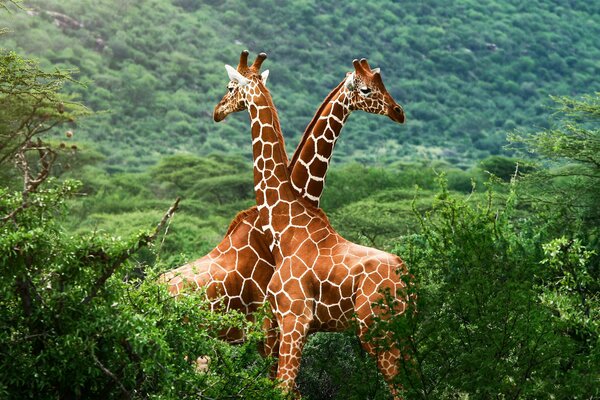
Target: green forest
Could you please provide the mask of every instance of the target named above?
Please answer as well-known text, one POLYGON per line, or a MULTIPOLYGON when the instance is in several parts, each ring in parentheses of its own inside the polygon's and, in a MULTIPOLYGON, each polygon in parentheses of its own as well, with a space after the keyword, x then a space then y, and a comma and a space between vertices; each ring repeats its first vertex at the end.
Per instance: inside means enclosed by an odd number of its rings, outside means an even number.
MULTIPOLYGON (((406 123, 398 126, 386 117, 355 112, 346 125, 335 151, 321 206, 338 233, 353 242, 400 255, 414 277, 417 311, 380 321, 377 328, 391 331, 406 353, 397 384, 405 399, 588 399, 600 397, 600 17, 600 3, 585 1, 353 1, 334 3, 303 1, 122 0, 0 0, 0 379, 0 399, 291 399, 268 377, 275 360, 262 357, 258 349, 265 336, 259 323, 247 321, 241 313, 212 313, 200 292, 173 299, 158 276, 207 253, 221 240, 235 214, 255 204, 250 131, 245 112, 214 124, 211 111, 226 91, 225 63, 235 65, 242 49, 267 52, 268 85, 279 114, 290 156, 320 102, 352 69, 352 59, 366 56, 373 67, 380 67, 387 88, 406 112, 406 123), (219 333, 230 326, 244 330, 247 340, 234 346, 219 339, 219 333), (208 368, 200 371, 194 360, 208 355, 208 368)), ((313 334, 305 347, 297 385, 303 399, 392 399, 387 386, 353 332, 313 334)))
POLYGON ((75 78, 87 84, 69 88, 69 94, 97 113, 74 129, 77 140, 92 143, 94 148, 106 157, 105 168, 111 172, 141 170, 156 163, 161 156, 183 152, 203 156, 218 153, 243 155, 248 159, 245 118, 237 117, 218 125, 209 118, 214 104, 222 95, 226 77, 223 65, 236 59, 242 49, 269 54, 270 86, 281 117, 282 127, 291 152, 321 99, 352 69, 351 59, 367 57, 374 67, 379 67, 391 93, 400 104, 406 104, 408 128, 403 130, 390 122, 355 113, 348 125, 335 153, 336 161, 386 165, 397 160, 440 159, 464 167, 485 156, 505 154, 505 132, 521 128, 548 127, 549 95, 574 95, 597 91, 600 27, 597 21, 600 6, 594 1, 393 1, 332 3, 308 1, 280 2, 273 0, 252 1, 148 0, 135 1, 89 0, 27 0, 31 11, 1 15, 3 25, 15 33, 2 37, 2 47, 39 59, 43 68, 76 68, 75 78))

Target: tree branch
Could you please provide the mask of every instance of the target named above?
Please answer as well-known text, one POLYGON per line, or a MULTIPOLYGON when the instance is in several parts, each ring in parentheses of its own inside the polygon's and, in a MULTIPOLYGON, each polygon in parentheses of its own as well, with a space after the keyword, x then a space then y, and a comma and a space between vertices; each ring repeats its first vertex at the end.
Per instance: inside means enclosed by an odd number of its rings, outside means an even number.
POLYGON ((100 360, 97 357, 92 348, 91 355, 92 357, 97 366, 101 369, 103 373, 112 379, 118 386, 127 398, 131 398, 131 393, 125 388, 121 382, 108 368, 104 366, 100 360))
POLYGON ((50 147, 43 145, 42 141, 38 138, 37 144, 28 143, 18 150, 15 156, 15 162, 17 166, 23 173, 23 188, 21 202, 19 206, 0 219, 1 224, 7 221, 15 218, 16 214, 29 206, 28 198, 31 193, 35 192, 40 185, 49 177, 52 167, 56 159, 57 155, 50 147), (33 176, 29 162, 25 153, 30 150, 38 150, 40 168, 36 176, 33 176))

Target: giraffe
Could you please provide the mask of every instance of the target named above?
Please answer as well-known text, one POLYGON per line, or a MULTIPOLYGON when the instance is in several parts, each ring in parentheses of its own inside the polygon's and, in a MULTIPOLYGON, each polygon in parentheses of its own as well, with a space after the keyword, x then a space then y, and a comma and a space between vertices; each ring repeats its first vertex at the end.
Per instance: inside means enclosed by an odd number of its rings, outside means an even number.
MULTIPOLYGON (((317 331, 336 331, 348 329, 355 319, 358 323, 358 335, 362 345, 377 361, 378 367, 393 391, 392 379, 398 374, 399 349, 395 346, 379 351, 365 338, 376 317, 387 318, 390 313, 398 315, 404 313, 409 301, 402 278, 407 272, 404 264, 398 256, 348 242, 332 228, 323 212, 297 194, 291 182, 278 116, 269 92, 263 83, 259 71, 266 54, 260 53, 250 68, 246 65, 247 54, 242 53, 238 70, 226 65, 230 80, 227 93, 214 109, 213 117, 218 123, 231 113, 245 110, 249 112, 251 122, 254 180, 259 224, 275 264, 275 270, 267 287, 267 298, 273 311, 279 331, 278 337, 274 338, 279 356, 277 376, 286 390, 293 390, 300 363, 302 349, 308 335, 317 331), (391 310, 386 310, 377 304, 384 296, 384 290, 395 299, 391 310)), ((350 88, 354 86, 362 87, 363 81, 380 80, 379 71, 370 69, 366 61, 354 60, 355 71, 346 78, 346 86, 350 88)), ((368 102, 369 94, 363 92, 364 101, 368 102)))
MULTIPOLYGON (((170 292, 175 296, 187 288, 193 289, 205 288, 212 307, 238 310, 251 318, 256 309, 264 303, 267 285, 274 270, 274 262, 271 253, 265 244, 262 232, 259 228, 257 208, 253 207, 240 213, 232 222, 224 238, 214 250, 199 259, 164 274, 162 279, 168 282, 170 292)), ((367 79, 364 68, 369 68, 365 60, 363 64, 356 64, 354 73, 361 77, 360 84, 356 81, 351 84, 348 78, 350 73, 329 93, 308 125, 288 167, 294 189, 301 196, 318 207, 328 167, 335 144, 350 113, 355 110, 362 110, 371 113, 386 115, 395 122, 404 123, 404 111, 388 93, 379 76, 372 80, 367 79), (359 90, 364 95, 369 95, 368 99, 358 94, 359 90)), ((240 331, 232 329, 224 333, 225 337, 232 341, 242 340, 240 331)), ((261 78, 265 84, 268 75, 265 70, 261 78)))

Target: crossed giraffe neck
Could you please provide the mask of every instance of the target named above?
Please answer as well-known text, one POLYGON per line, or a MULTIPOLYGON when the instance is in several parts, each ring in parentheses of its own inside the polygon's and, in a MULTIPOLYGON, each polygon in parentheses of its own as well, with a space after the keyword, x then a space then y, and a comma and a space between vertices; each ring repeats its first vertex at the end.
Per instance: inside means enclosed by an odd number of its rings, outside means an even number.
MULTIPOLYGON (((231 224, 223 240, 207 255, 166 273, 162 279, 169 282, 168 289, 174 296, 185 290, 204 288, 212 307, 239 310, 252 319, 252 313, 264 302, 267 286, 274 268, 274 262, 258 223, 256 208, 252 208, 238 214, 231 224)), ((321 195, 329 163, 335 144, 350 113, 358 108, 370 113, 386 114, 386 103, 392 111, 399 106, 391 98, 385 99, 385 90, 379 89, 373 84, 369 85, 375 93, 371 97, 377 97, 376 107, 365 104, 359 96, 353 96, 348 73, 346 78, 327 95, 307 127, 288 167, 293 188, 306 200, 317 206, 321 195)), ((226 337, 236 341, 240 339, 239 332, 233 330, 227 332, 226 337)), ((399 122, 403 122, 403 115, 391 119, 399 122)))
POLYGON ((262 225, 263 232, 269 236, 270 251, 276 246, 282 234, 290 225, 290 207, 298 201, 290 181, 287 155, 285 151, 283 137, 280 130, 277 112, 272 102, 269 92, 261 81, 255 80, 244 88, 247 107, 251 120, 254 180, 257 207, 262 225))
POLYGON ((317 207, 319 207, 320 199, 324 188, 326 176, 336 142, 347 119, 351 112, 351 98, 349 90, 342 81, 331 93, 305 131, 313 134, 304 136, 291 161, 291 183, 297 194, 303 197, 317 207))
MULTIPOLYGON (((307 128, 290 164, 289 175, 282 168, 283 160, 287 160, 277 114, 269 93, 261 80, 252 81, 245 89, 245 101, 251 120, 253 144, 255 187, 259 211, 266 209, 271 211, 283 202, 288 204, 294 198, 290 196, 289 184, 297 196, 318 207, 324 187, 327 171, 335 145, 342 128, 351 112, 358 109, 377 114, 387 115, 396 122, 404 123, 404 111, 391 97, 385 89, 378 69, 372 71, 366 60, 353 60, 355 70, 331 92, 307 128), (270 187, 279 191, 279 198, 275 195, 275 191, 266 191, 270 187), (271 182, 275 176, 278 182, 271 182), (360 87, 357 95, 356 86, 360 87)), ((289 224, 284 221, 277 227, 273 225, 272 217, 264 228, 273 235, 272 249, 283 229, 289 224)))

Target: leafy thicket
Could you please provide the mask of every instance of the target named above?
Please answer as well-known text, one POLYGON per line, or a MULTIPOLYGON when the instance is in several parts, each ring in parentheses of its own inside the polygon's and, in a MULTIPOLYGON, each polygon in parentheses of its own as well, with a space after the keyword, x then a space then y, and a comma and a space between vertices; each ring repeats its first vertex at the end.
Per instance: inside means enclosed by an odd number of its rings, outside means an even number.
POLYGON ((434 212, 424 215, 422 233, 409 238, 398 248, 399 253, 405 254, 418 283, 419 310, 406 321, 396 322, 396 333, 411 344, 405 348, 411 358, 404 366, 403 386, 411 398, 443 398, 461 396, 520 398, 537 398, 552 393, 559 398, 587 398, 598 395, 596 382, 599 363, 597 345, 598 328, 596 323, 577 317, 586 306, 572 291, 579 283, 590 289, 589 282, 580 278, 591 268, 583 246, 573 249, 568 262, 561 262, 567 250, 553 242, 541 248, 540 243, 549 239, 533 217, 515 222, 514 211, 516 192, 511 193, 504 207, 493 207, 491 202, 469 202, 453 197, 442 191, 434 212), (575 267, 580 280, 554 284, 555 279, 575 267), (565 301, 572 307, 557 311, 565 301), (558 266, 550 269, 547 264, 558 266))
POLYGON ((542 215, 550 215, 560 212, 560 218, 550 218, 550 227, 557 237, 565 232, 572 231, 595 248, 599 247, 600 240, 598 227, 600 222, 600 210, 598 203, 600 192, 600 92, 580 98, 556 97, 558 118, 549 129, 535 134, 528 134, 524 132, 515 132, 508 136, 512 146, 537 156, 536 161, 540 164, 551 161, 554 168, 540 170, 527 179, 529 191, 524 198, 534 207, 536 212, 542 215))
POLYGON ((540 0, 524 2, 474 1, 348 1, 330 4, 308 0, 284 4, 273 0, 250 1, 150 0, 116 3, 111 0, 28 0, 31 12, 11 15, 5 23, 16 33, 3 38, 3 46, 21 50, 41 58, 44 64, 79 68, 78 79, 93 82, 89 88, 74 88, 88 106, 102 112, 74 131, 77 138, 93 142, 107 157, 108 170, 137 169, 154 162, 162 155, 182 151, 202 155, 218 152, 249 155, 246 116, 234 117, 220 124, 212 123, 212 108, 225 92, 226 77, 223 63, 236 64, 240 50, 265 51, 269 54, 270 84, 291 151, 319 103, 351 67, 352 58, 368 57, 373 65, 381 67, 389 90, 407 111, 407 124, 404 128, 384 119, 357 113, 350 120, 335 156, 337 160, 386 163, 402 158, 440 157, 461 164, 503 151, 504 133, 518 127, 545 126, 549 94, 567 95, 598 90, 600 48, 598 44, 600 7, 597 2, 540 0))
MULTIPOLYGON (((201 295, 188 296, 175 300, 157 280, 157 271, 130 260, 138 249, 151 241, 153 234, 142 232, 123 240, 100 234, 72 235, 61 229, 56 213, 64 207, 63 200, 78 187, 68 181, 61 184, 50 182, 31 196, 32 205, 0 226, 0 272, 3 276, 0 293, 3 310, 0 320, 0 394, 6 399, 69 399, 178 398, 226 398, 230 396, 271 399, 279 396, 272 382, 267 378, 270 362, 259 356, 255 346, 262 337, 260 327, 247 323, 243 315, 230 315, 228 319, 212 312, 201 295), (232 347, 218 340, 218 331, 234 325, 246 331, 249 339, 243 346, 232 347), (197 370, 198 357, 209 360, 207 370, 197 370)), ((2 215, 22 199, 0 191, 2 215)))

